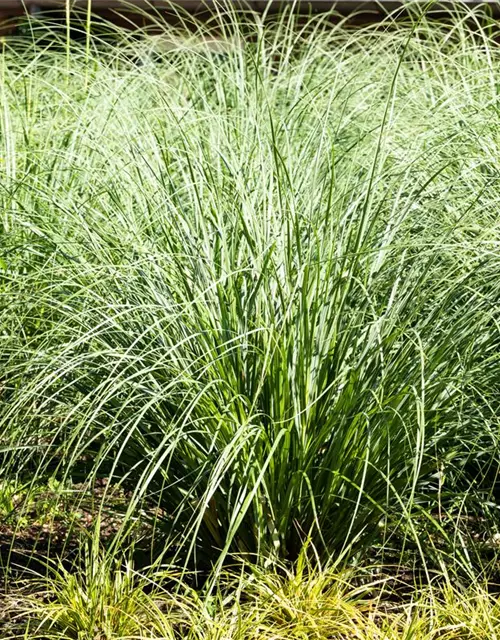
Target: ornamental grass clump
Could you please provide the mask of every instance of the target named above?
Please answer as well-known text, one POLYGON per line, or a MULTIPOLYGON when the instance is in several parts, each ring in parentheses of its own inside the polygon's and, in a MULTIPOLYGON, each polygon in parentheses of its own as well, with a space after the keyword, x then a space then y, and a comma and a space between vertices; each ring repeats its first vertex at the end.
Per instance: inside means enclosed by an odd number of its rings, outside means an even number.
POLYGON ((48 474, 92 480, 102 475, 125 487, 130 499, 124 525, 154 508, 155 526, 177 558, 213 563, 233 552, 259 558, 297 558, 304 540, 311 539, 321 556, 348 557, 403 522, 412 535, 412 513, 469 493, 472 479, 481 476, 492 497, 498 433, 499 268, 498 95, 499 51, 489 24, 470 23, 473 14, 454 16, 448 25, 412 13, 406 21, 355 30, 315 17, 301 22, 290 13, 264 21, 252 15, 221 19, 215 36, 230 45, 212 47, 210 26, 196 24, 193 39, 183 40, 178 26, 161 25, 162 33, 136 40, 63 42, 45 48, 46 26, 4 47, 0 95, 2 124, 1 204, 3 220, 0 281, 1 361, 0 425, 4 473, 14 466, 37 478, 48 474))

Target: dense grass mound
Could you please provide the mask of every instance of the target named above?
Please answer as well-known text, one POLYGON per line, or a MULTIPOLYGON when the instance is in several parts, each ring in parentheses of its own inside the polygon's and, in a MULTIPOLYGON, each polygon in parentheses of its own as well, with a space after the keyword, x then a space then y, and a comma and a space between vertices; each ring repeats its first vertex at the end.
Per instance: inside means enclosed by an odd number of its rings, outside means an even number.
POLYGON ((319 555, 349 554, 401 526, 419 542, 414 516, 421 512, 443 534, 443 520, 474 511, 494 529, 498 430, 500 274, 499 100, 500 54, 488 24, 482 27, 469 15, 436 24, 429 16, 350 31, 321 17, 299 22, 288 13, 271 22, 251 16, 221 20, 217 32, 201 25, 189 39, 178 27, 162 25, 162 34, 108 44, 95 40, 55 44, 56 37, 34 27, 31 36, 5 43, 1 61, 0 268, 0 422, 3 473, 29 477, 108 477, 129 491, 128 522, 156 505, 157 528, 184 558, 215 561, 229 552, 296 558, 304 540, 311 538, 319 555))

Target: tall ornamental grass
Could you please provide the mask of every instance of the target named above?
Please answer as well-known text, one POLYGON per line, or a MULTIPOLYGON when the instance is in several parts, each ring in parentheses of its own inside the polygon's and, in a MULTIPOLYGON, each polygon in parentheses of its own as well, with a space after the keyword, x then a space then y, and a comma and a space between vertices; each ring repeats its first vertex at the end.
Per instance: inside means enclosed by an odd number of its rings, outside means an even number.
POLYGON ((274 19, 228 14, 186 30, 159 22, 155 33, 104 39, 84 37, 70 41, 34 21, 19 38, 5 41, 1 61, 0 431, 3 472, 37 479, 47 475, 92 481, 102 475, 129 491, 128 523, 142 511, 155 514, 155 526, 173 553, 202 562, 235 553, 293 559, 309 538, 321 556, 345 557, 403 523, 419 542, 411 517, 420 507, 437 522, 433 506, 465 501, 474 480, 484 503, 494 504, 498 432, 500 269, 499 103, 500 55, 491 24, 477 13, 450 15, 446 23, 410 11, 410 18, 352 30, 327 16, 299 20, 288 11, 274 19))

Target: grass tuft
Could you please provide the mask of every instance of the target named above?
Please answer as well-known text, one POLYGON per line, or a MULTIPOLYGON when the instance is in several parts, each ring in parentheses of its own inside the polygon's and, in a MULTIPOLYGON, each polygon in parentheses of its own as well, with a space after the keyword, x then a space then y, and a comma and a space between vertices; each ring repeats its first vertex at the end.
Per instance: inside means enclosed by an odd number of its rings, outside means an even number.
MULTIPOLYGON (((262 563, 298 559, 305 540, 312 540, 321 560, 352 560, 371 545, 390 546, 394 533, 403 530, 425 562, 426 552, 415 514, 420 513, 433 534, 451 541, 442 517, 486 521, 490 537, 498 532, 498 363, 499 359, 498 76, 500 60, 494 23, 480 13, 456 11, 447 24, 412 11, 406 20, 352 30, 316 17, 301 21, 288 11, 276 18, 221 16, 208 26, 195 23, 188 39, 180 27, 162 23, 160 34, 114 40, 98 35, 78 43, 35 21, 29 36, 7 41, 1 58, 0 261, 0 465, 6 478, 15 473, 36 483, 53 476, 63 483, 83 481, 89 489, 103 476, 129 496, 123 531, 140 517, 150 518, 157 538, 179 562, 207 570, 234 553, 262 563)), ((475 564, 469 547, 462 545, 460 562, 475 564)))

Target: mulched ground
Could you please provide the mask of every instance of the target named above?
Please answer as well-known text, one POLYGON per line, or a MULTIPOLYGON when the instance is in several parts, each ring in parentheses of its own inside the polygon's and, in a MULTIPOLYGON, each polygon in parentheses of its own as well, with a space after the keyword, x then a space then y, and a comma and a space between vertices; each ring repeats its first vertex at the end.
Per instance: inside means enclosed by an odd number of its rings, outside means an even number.
POLYGON ((104 478, 96 482, 90 491, 84 484, 74 485, 69 492, 56 493, 48 490, 37 494, 32 498, 22 497, 16 503, 14 511, 0 521, 0 579, 5 572, 7 566, 16 573, 22 573, 25 569, 36 571, 40 569, 40 563, 44 556, 69 560, 81 546, 82 541, 94 532, 95 523, 99 512, 100 540, 104 544, 119 530, 122 519, 121 515, 126 507, 128 497, 123 491, 109 487, 104 478))

